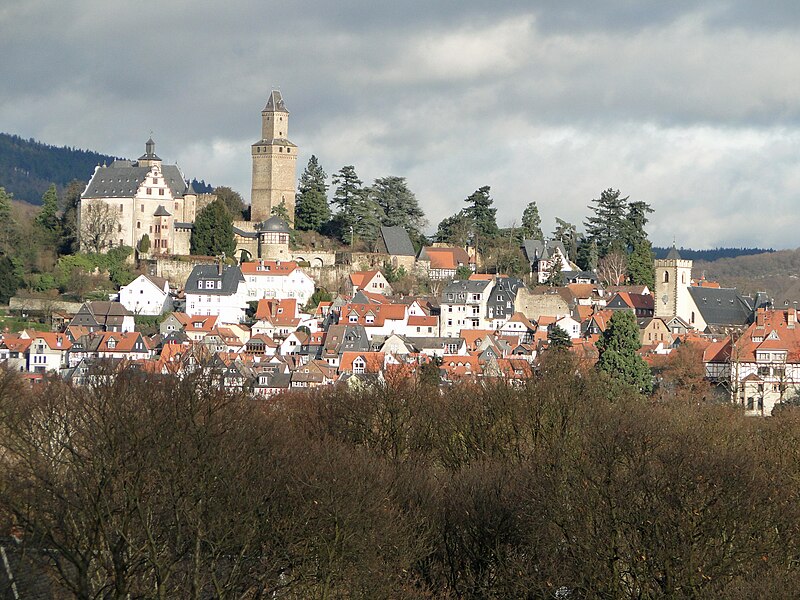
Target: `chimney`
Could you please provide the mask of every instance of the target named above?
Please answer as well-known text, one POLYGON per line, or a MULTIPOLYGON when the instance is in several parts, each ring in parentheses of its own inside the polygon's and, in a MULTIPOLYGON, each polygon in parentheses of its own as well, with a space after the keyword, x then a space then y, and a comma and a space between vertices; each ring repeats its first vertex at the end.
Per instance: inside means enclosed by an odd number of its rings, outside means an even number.
POLYGON ((757 327, 764 327, 765 321, 765 309, 763 308, 758 308, 756 314, 756 323, 757 327))

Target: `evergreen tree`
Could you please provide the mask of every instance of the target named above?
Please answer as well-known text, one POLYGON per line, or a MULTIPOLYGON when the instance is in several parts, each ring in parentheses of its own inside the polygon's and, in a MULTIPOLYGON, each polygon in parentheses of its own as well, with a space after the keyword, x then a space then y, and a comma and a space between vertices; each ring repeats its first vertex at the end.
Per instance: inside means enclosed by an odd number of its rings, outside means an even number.
POLYGON ((219 186, 214 189, 213 193, 228 211, 232 220, 240 220, 244 218, 247 210, 241 195, 230 187, 224 186, 219 186))
POLYGON ((603 257, 614 249, 625 249, 628 230, 627 218, 628 214, 628 198, 621 197, 620 191, 609 188, 601 193, 600 198, 592 200, 593 206, 588 206, 594 214, 587 218, 584 224, 588 241, 594 241, 597 245, 599 257, 603 257))
POLYGON ((372 195, 369 190, 362 190, 352 205, 352 214, 354 221, 354 232, 358 239, 365 243, 372 250, 374 250, 374 245, 380 234, 382 211, 379 205, 372 199, 372 195))
POLYGON ((541 220, 536 202, 530 202, 526 207, 522 216, 522 233, 524 239, 533 239, 540 240, 544 238, 541 226, 541 220))
POLYGON ((641 346, 636 318, 632 311, 624 310, 619 310, 614 313, 605 330, 596 344, 599 354, 597 368, 614 379, 648 394, 653 388, 653 381, 649 366, 637 352, 641 346))
POLYGON ((576 226, 560 218, 556 217, 556 227, 552 234, 553 240, 562 242, 568 255, 566 260, 573 260, 577 253, 578 236, 576 226))
POLYGON ((645 201, 635 201, 629 203, 626 219, 625 238, 625 242, 630 250, 634 250, 641 242, 646 241, 648 237, 644 228, 648 221, 647 214, 655 212, 645 201))
POLYGON ((58 197, 55 184, 51 184, 42 197, 42 207, 36 217, 35 222, 44 232, 54 235, 58 232, 59 225, 58 210, 58 197))
POLYGON ((627 270, 631 283, 637 285, 646 285, 651 291, 654 290, 655 278, 654 258, 651 244, 648 239, 643 239, 637 242, 628 258, 627 270))
POLYGON ((469 206, 463 210, 463 214, 469 219, 473 227, 473 233, 478 239, 478 244, 481 250, 486 248, 489 242, 497 236, 499 231, 496 221, 496 215, 497 209, 493 207, 493 201, 490 195, 490 186, 483 186, 474 192, 464 200, 469 206))
POLYGON ((382 225, 387 226, 399 226, 404 228, 410 233, 418 233, 426 223, 424 212, 419 206, 416 195, 408 188, 405 177, 391 176, 376 179, 371 189, 371 196, 380 208, 382 225))
POLYGON ((358 177, 353 166, 349 165, 341 168, 332 178, 333 182, 336 186, 332 202, 338 208, 334 222, 336 233, 340 239, 346 243, 352 244, 358 218, 357 213, 358 205, 362 198, 364 192, 361 181, 358 177))
POLYGON ((211 256, 217 256, 223 253, 232 257, 235 249, 235 240, 231 215, 224 203, 218 198, 201 210, 196 217, 191 237, 191 251, 192 255, 211 256))
POLYGON ((290 222, 288 211, 285 200, 283 198, 279 204, 271 208, 271 216, 277 216, 286 221, 290 222))
POLYGON ((578 243, 577 258, 576 262, 581 269, 588 271, 596 271, 599 259, 597 246, 595 240, 590 240, 582 235, 578 243))
POLYGON ((14 295, 21 284, 21 282, 17 275, 14 265, 8 256, 0 254, 0 304, 8 304, 10 298, 14 295))
POLYGON ((80 197, 85 185, 82 181, 74 180, 65 189, 61 200, 62 212, 60 227, 61 237, 59 243, 59 253, 63 255, 73 254, 79 250, 78 212, 80 203, 80 197))
POLYGON ((145 233, 139 241, 138 246, 138 251, 143 254, 147 254, 151 247, 151 242, 149 234, 145 233))
POLYGON ((553 325, 548 331, 547 339, 548 341, 548 348, 555 350, 564 350, 572 347, 572 341, 568 332, 559 325, 553 325))
POLYGON ((327 196, 328 187, 326 183, 327 175, 320 165, 316 156, 312 155, 299 181, 295 210, 295 229, 306 231, 320 231, 323 225, 330 220, 331 214, 327 196))
POLYGON ((439 223, 436 235, 435 234, 436 241, 462 247, 466 246, 469 240, 471 229, 471 223, 468 217, 464 216, 464 210, 460 212, 444 219, 439 223))
POLYGON ((0 187, 0 253, 10 253, 16 246, 18 239, 18 235, 17 224, 14 219, 12 213, 11 194, 7 193, 4 187, 0 187))

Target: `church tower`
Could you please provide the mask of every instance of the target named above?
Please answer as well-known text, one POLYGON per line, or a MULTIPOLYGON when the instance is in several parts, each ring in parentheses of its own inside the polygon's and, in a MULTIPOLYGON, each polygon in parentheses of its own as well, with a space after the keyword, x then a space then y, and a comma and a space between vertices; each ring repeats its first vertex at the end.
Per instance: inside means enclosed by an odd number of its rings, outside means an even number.
POLYGON ((670 318, 677 315, 685 319, 691 310, 692 301, 689 291, 691 280, 692 261, 682 258, 674 245, 665 259, 658 259, 654 260, 655 274, 655 291, 653 289, 655 309, 655 316, 661 318, 670 318))
POLYGON ((288 126, 289 114, 279 91, 272 92, 262 112, 262 138, 251 147, 252 161, 251 222, 262 222, 270 217, 272 209, 284 201, 290 223, 294 220, 296 166, 297 156, 297 146, 288 140, 288 126))

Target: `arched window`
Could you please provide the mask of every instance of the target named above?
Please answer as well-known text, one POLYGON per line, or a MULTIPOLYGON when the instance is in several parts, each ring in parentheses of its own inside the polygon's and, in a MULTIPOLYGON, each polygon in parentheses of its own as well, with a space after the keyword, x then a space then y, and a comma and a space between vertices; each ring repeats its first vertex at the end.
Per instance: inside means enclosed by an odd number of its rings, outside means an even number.
POLYGON ((681 278, 681 282, 682 284, 686 284, 686 274, 684 273, 682 273, 681 278))
POLYGON ((668 271, 664 271, 663 276, 663 282, 665 283, 669 283, 669 273, 668 271))
POLYGON ((693 310, 691 313, 690 319, 690 323, 693 324, 695 323, 695 314, 693 310))

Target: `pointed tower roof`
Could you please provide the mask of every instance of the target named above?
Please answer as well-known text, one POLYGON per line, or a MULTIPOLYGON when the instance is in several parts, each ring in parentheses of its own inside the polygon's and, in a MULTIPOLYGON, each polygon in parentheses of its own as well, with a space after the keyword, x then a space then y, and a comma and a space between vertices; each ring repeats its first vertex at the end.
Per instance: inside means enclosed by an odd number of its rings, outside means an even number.
POLYGON ((155 153, 155 143, 151 136, 146 143, 146 149, 145 154, 141 156, 138 160, 153 160, 162 161, 155 153))
POLYGON ((283 112, 288 114, 289 111, 287 110, 283 100, 280 92, 276 90, 273 90, 267 101, 266 105, 263 112, 283 112))
POLYGON ((682 258, 680 254, 676 248, 674 244, 673 245, 666 257, 667 260, 681 260, 682 258))

